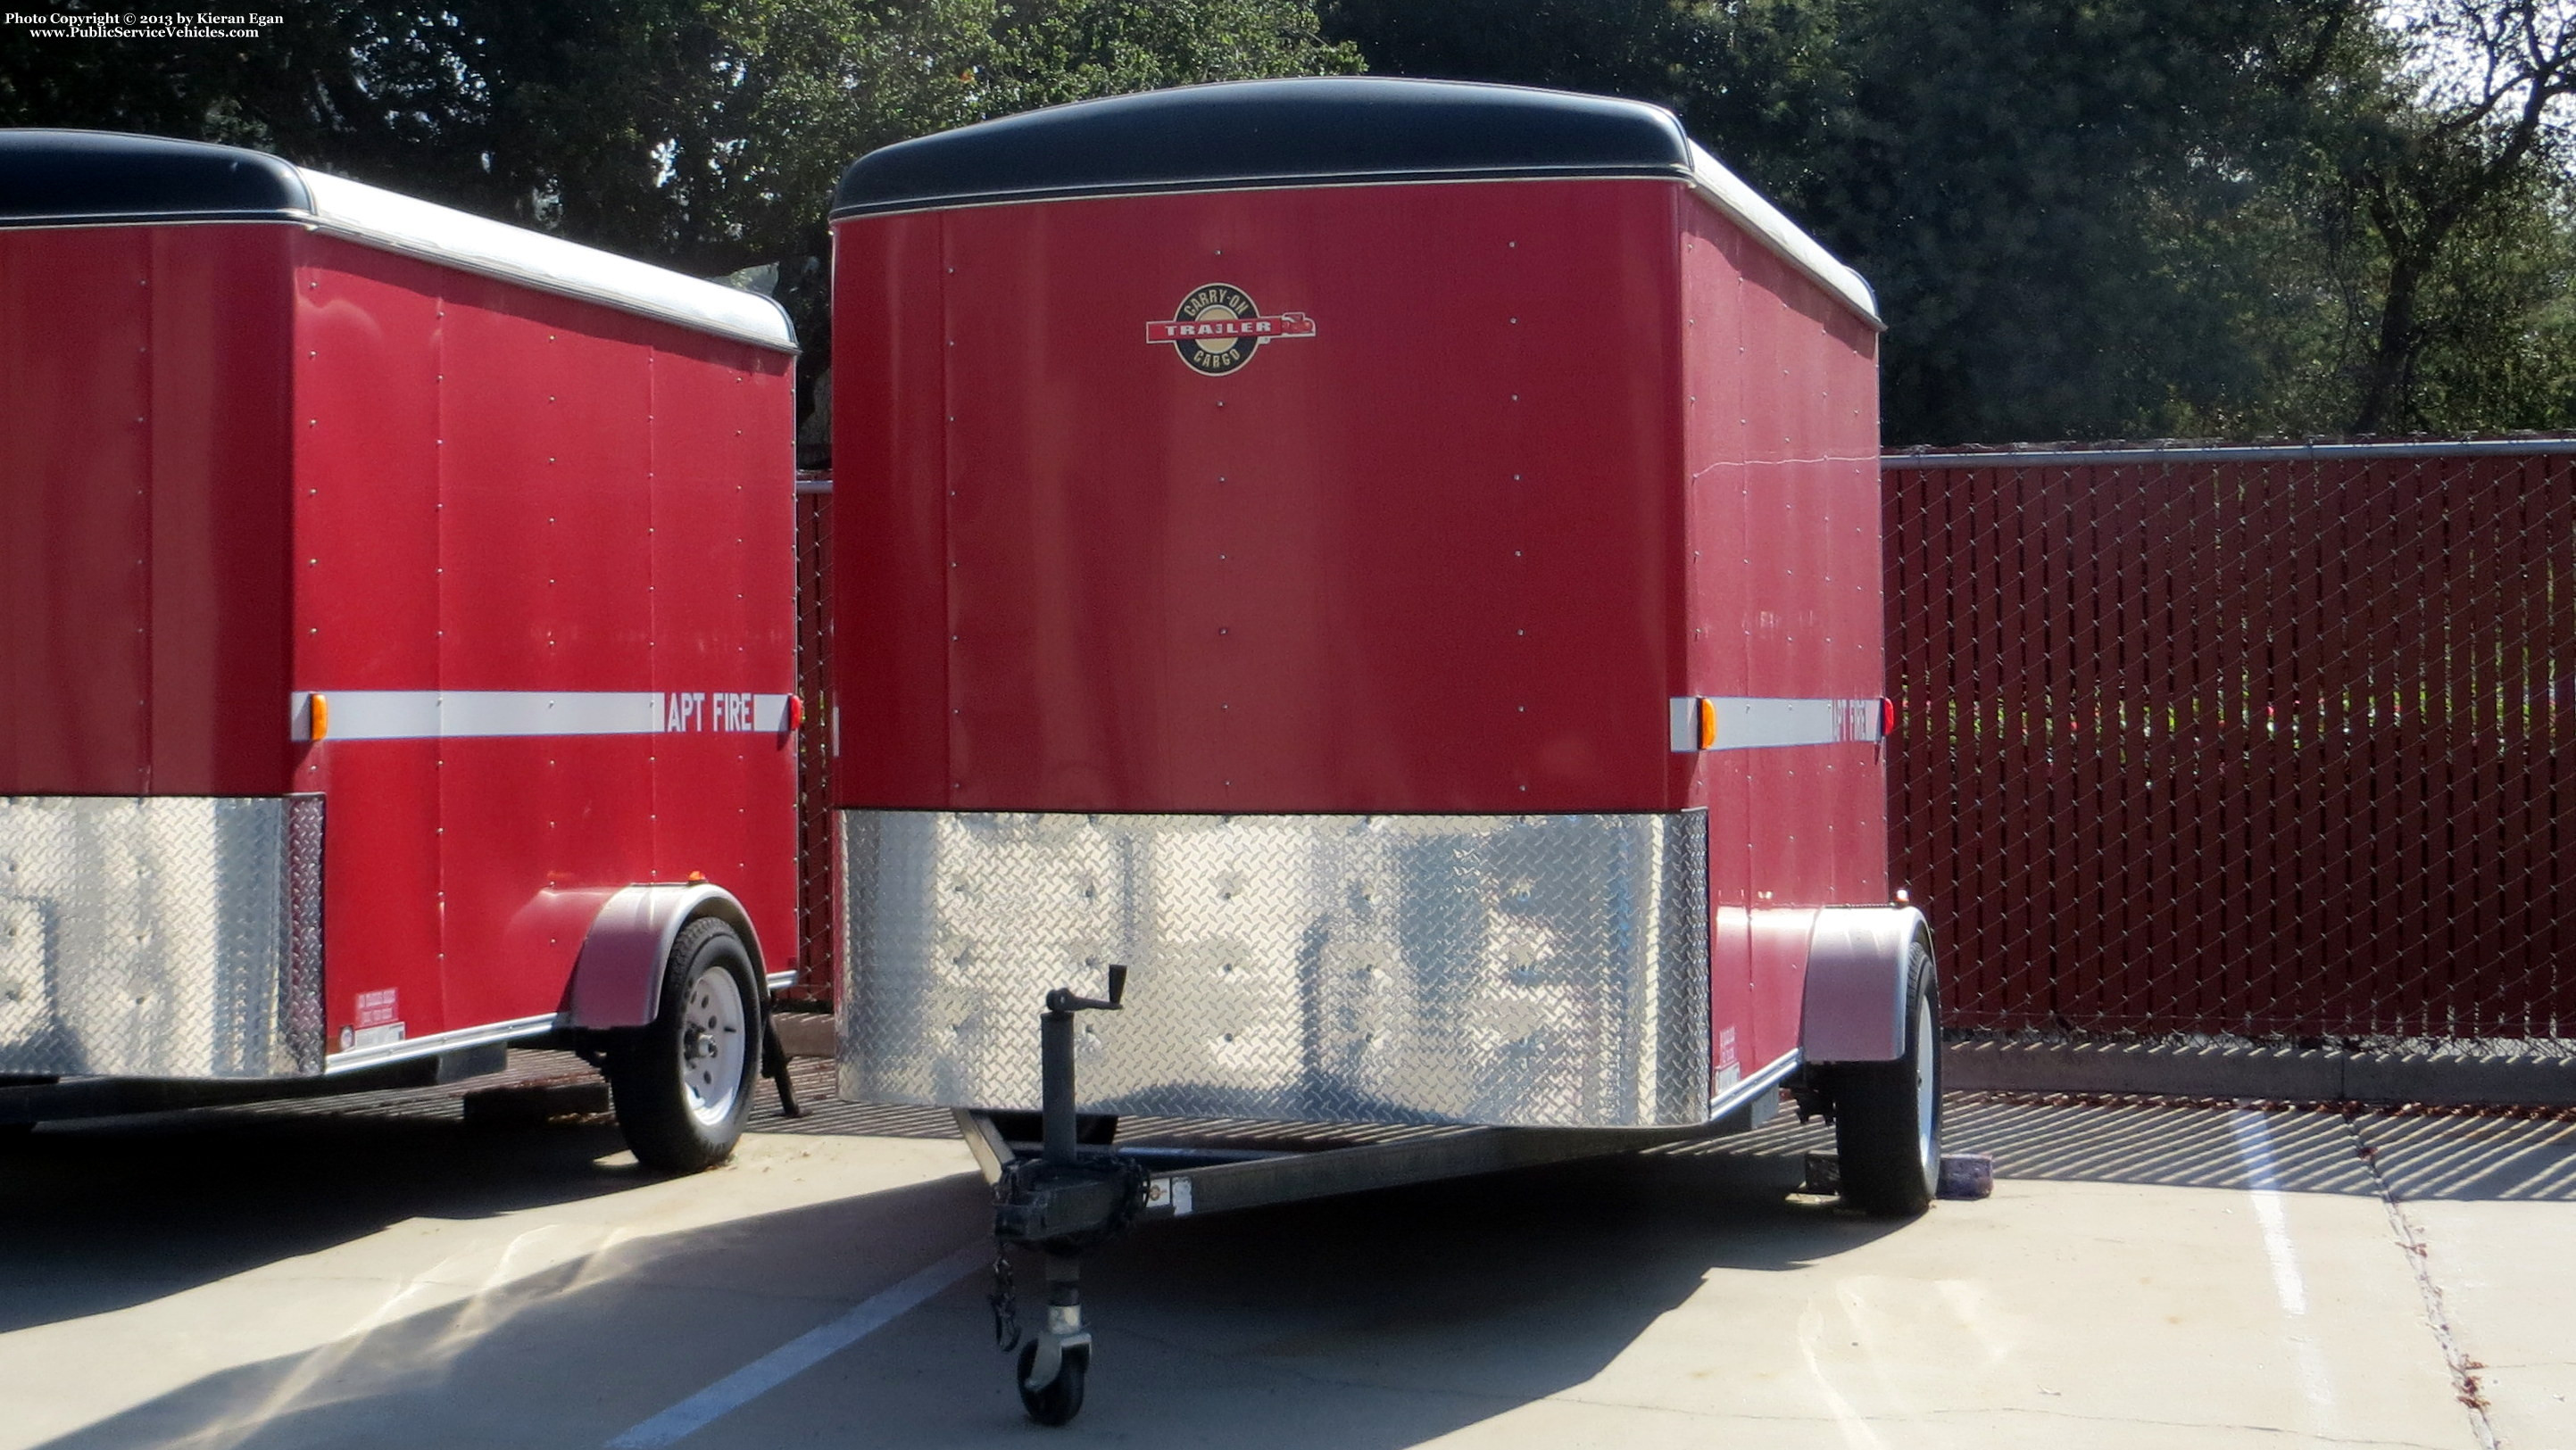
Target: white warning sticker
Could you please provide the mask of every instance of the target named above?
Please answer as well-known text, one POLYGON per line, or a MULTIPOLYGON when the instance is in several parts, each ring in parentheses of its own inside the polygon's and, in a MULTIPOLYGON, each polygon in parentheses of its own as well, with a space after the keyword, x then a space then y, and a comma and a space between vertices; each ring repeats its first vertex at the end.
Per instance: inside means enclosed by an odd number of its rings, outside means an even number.
POLYGON ((1166 1176, 1149 1179, 1146 1204, 1148 1209, 1168 1208, 1173 1216, 1184 1216, 1192 1213, 1193 1199, 1191 1181, 1185 1176, 1166 1176))

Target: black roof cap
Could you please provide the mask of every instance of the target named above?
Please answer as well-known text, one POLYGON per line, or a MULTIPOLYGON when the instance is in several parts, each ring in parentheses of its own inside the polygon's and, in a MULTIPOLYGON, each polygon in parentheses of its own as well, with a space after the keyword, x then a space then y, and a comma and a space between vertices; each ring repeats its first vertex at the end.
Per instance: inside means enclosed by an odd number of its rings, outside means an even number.
POLYGON ((311 199, 297 169, 276 157, 240 148, 138 135, 70 130, 0 130, 0 226, 140 217, 166 218, 268 216, 309 212, 311 199))
POLYGON ((833 217, 998 201, 1157 191, 1351 182, 1561 176, 1688 176, 1692 168, 1691 143, 1671 113, 1644 103, 1516 87, 1385 78, 1309 78, 1215 84, 1117 97, 1050 108, 891 145, 865 155, 846 171, 834 199, 833 217))

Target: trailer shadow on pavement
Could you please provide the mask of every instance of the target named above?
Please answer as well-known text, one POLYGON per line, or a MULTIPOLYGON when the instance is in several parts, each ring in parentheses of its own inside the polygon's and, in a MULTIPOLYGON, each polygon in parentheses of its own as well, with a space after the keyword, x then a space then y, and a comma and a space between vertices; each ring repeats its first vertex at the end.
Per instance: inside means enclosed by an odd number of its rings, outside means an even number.
MULTIPOLYGON (((2427 1333, 2417 1267, 2445 1283, 2465 1356, 2484 1353, 2496 1421, 2568 1429, 2553 1354, 2506 1358, 2530 1331, 2511 1277, 2479 1255, 2557 1234, 2576 1191, 2576 1123, 2569 1116, 2248 1110, 1959 1095, 1950 1106, 1954 1147, 1994 1153, 2003 1182, 1991 1203, 1944 1205, 1919 1225, 1870 1221, 1798 1192, 1802 1153, 1830 1146, 1829 1130, 1791 1122, 1708 1144, 1146 1226, 1085 1262, 1097 1343, 1089 1406, 1071 1428, 1045 1433, 1023 1422, 975 1271, 675 1442, 683 1449, 1068 1442, 1394 1447, 1513 1424, 1520 1443, 1742 1441, 1785 1444, 2043 1443, 2080 1413, 2105 1444, 2325 1442, 2389 1420, 2409 1443, 2446 1444, 2469 1431, 2452 1371, 2427 1333), (2319 1317, 2284 1321, 2250 1204, 2252 1117, 2319 1317), (2288 1342, 2314 1363, 2294 1376, 2262 1368, 2288 1342), (2370 1199, 2422 1205, 2405 1224, 2370 1199)), ((182 1444, 236 1450, 335 1445, 597 1447, 984 1238, 986 1191, 938 1113, 824 1102, 795 1122, 765 1108, 737 1166, 691 1180, 641 1175, 596 1120, 501 1130, 300 1108, 270 1123, 195 1120, 44 1134, 0 1156, 0 1331, 41 1326, 0 1340, 0 1412, 31 1370, 186 1345, 195 1359, 99 1395, 68 1384, 15 1393, 53 1413, 43 1433, 0 1431, 0 1445, 75 1450, 182 1444), (269 1336, 262 1316, 300 1317, 306 1332, 269 1336), (197 1341, 231 1331, 244 1343, 211 1353, 197 1341)), ((1021 1264, 1023 1313, 1034 1313, 1034 1264, 1021 1264)), ((800 1087, 819 1098, 823 1069, 804 1063, 800 1087)))
POLYGON ((405 1219, 487 1217, 623 1191, 651 1178, 628 1157, 613 1125, 562 1126, 546 1132, 489 1133, 452 1120, 371 1118, 323 1113, 252 1118, 195 1111, 111 1124, 59 1125, 0 1148, 0 1228, 9 1292, 0 1296, 0 1333, 102 1312, 374 1234, 405 1219))
MULTIPOLYGON (((1787 1196, 1799 1177, 1793 1159, 1731 1155, 1584 1163, 1147 1227, 1088 1261, 1100 1339, 1097 1390, 1077 1429, 1183 1424, 1168 1414, 1218 1416, 1238 1445, 1409 1445, 1587 1380, 1720 1269, 1790 1272, 1884 1235, 1890 1227, 1787 1196)), ((185 1443, 256 1449, 313 1445, 594 1445, 982 1234, 984 1189, 970 1173, 621 1243, 412 1314, 390 1317, 310 1350, 221 1370, 46 1443, 61 1450, 185 1443)), ((991 1337, 980 1273, 957 1282, 902 1320, 686 1440, 686 1445, 940 1444, 1026 1429, 991 1337)), ((101 1235, 89 1243, 73 1260, 109 1252, 101 1235)))

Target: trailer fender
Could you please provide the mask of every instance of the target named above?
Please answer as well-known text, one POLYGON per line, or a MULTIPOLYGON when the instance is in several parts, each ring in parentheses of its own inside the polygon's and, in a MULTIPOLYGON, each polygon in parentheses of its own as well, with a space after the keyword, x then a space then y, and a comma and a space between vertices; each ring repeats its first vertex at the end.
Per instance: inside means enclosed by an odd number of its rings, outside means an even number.
POLYGON ((1891 1061, 1903 1053, 1908 970, 1914 942, 1930 935, 1923 913, 1908 904, 1878 907, 1832 907, 1819 910, 1808 948, 1801 1026, 1801 1057, 1808 1063, 1891 1061))
POLYGON ((573 973, 562 1025, 579 1029, 630 1028, 650 1024, 660 1002, 665 968, 673 942, 689 922, 710 915, 728 922, 741 935, 756 974, 766 975, 761 949, 747 913, 728 891, 707 882, 638 884, 619 889, 600 907, 586 936, 573 973))

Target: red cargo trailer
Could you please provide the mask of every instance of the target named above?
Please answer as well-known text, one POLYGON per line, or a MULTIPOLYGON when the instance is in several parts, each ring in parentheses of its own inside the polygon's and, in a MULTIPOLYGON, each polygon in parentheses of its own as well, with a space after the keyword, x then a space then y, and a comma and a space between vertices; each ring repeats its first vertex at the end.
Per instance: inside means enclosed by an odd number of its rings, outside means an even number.
POLYGON ((638 1156, 667 1167, 699 1166, 730 1151, 761 1055, 766 963, 792 963, 795 826, 791 507, 794 338, 769 300, 230 148, 90 132, 0 132, 0 804, 0 1105, 12 1120, 489 1070, 511 1042, 555 1041, 603 1063, 638 1156))
POLYGON ((1764 1121, 1784 1087, 1838 1120, 1845 1197, 1874 1212, 1919 1212, 1938 1175, 1937 1030, 1928 932, 1887 883, 1874 308, 1864 284, 1649 105, 1521 89, 1334 78, 1221 85, 1061 107, 881 149, 851 167, 835 199, 836 799, 844 904, 840 1082, 847 1097, 953 1106, 999 1191, 998 1236, 1049 1251, 1049 1322, 1019 1362, 1032 1415, 1070 1418, 1087 1365, 1072 1255, 1135 1216, 1175 1215, 1667 1141, 1764 1121), (1082 1151, 1125 1113, 1447 1129, 1312 1156, 1082 1151))

